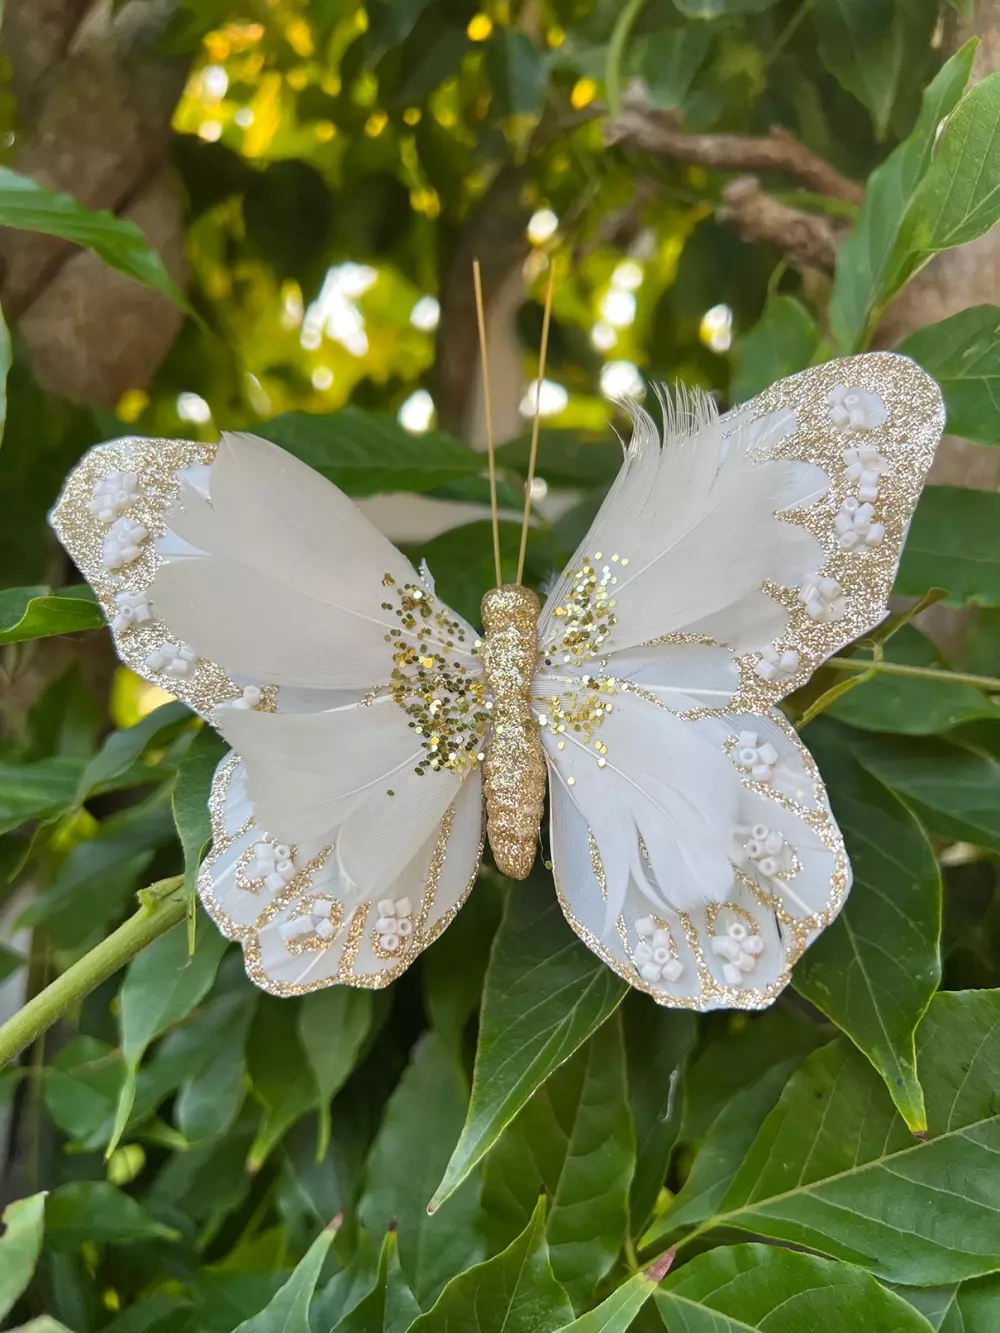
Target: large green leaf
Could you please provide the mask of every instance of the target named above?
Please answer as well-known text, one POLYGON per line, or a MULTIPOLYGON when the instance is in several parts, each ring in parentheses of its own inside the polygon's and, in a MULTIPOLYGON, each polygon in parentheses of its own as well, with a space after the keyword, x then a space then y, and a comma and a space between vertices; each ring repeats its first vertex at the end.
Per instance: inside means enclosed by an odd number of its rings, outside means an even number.
POLYGON ((833 728, 817 727, 810 732, 810 743, 831 792, 834 814, 844 835, 855 879, 847 904, 795 967, 794 987, 836 1023, 868 1057, 884 1079, 895 1104, 913 1132, 926 1129, 923 1093, 917 1075, 914 1033, 940 980, 941 880, 934 853, 918 821, 894 795, 861 767, 848 750, 835 743, 833 728))
POLYGON ((959 605, 969 602, 986 607, 1000 607, 1000 549, 994 535, 1000 524, 1000 494, 951 486, 928 486, 923 492, 917 506, 903 553, 895 590, 901 596, 919 596, 935 585, 949 590, 948 605, 959 605))
POLYGON ((710 20, 730 15, 761 13, 777 4, 779 0, 674 0, 675 7, 683 14, 693 19, 710 20))
POLYGON ((899 238, 909 201, 928 168, 941 120, 955 108, 968 81, 977 42, 969 42, 950 59, 924 92, 922 109, 912 132, 870 176, 856 226, 840 248, 829 308, 830 324, 839 352, 859 351, 865 344, 875 315, 890 298, 899 285, 899 254, 906 251, 899 238))
POLYGON ((427 1211, 428 1200, 462 1124, 467 1101, 454 1062, 439 1037, 431 1033, 426 1036, 388 1104, 368 1160, 365 1190, 357 1210, 362 1223, 375 1237, 385 1232, 394 1221, 398 1227, 400 1261, 422 1308, 435 1301, 451 1275, 476 1262, 483 1250, 477 1223, 479 1182, 470 1179, 447 1205, 432 1216, 427 1211))
POLYGON ((900 344, 898 350, 914 359, 936 380, 942 391, 946 406, 948 432, 985 445, 1000 445, 1000 306, 982 305, 963 310, 942 321, 919 330, 900 344))
POLYGON ((486 1158, 482 1204, 492 1249, 499 1249, 527 1226, 543 1185, 549 1196, 546 1230, 553 1273, 578 1308, 590 1299, 598 1282, 611 1269, 626 1230, 629 1185, 635 1159, 634 1137, 627 1099, 624 1044, 619 1015, 614 1015, 559 1069, 552 1074, 503 1133, 486 1158))
POLYGON ((172 793, 172 809, 178 835, 184 855, 185 871, 185 892, 194 900, 200 863, 204 852, 212 837, 211 819, 208 802, 215 770, 227 752, 226 745, 215 731, 203 726, 196 735, 178 770, 172 793))
POLYGON ((668 1260, 662 1260, 645 1270, 635 1274, 615 1289, 599 1304, 563 1328, 558 1333, 624 1333, 633 1326, 634 1321, 651 1296, 655 1293, 668 1260))
POLYGON ((14 643, 98 628, 104 625, 104 616, 88 585, 78 585, 56 593, 44 586, 0 590, 0 644, 14 643))
POLYGON ((247 1061, 254 1093, 262 1105, 264 1114, 248 1160, 248 1168, 256 1173, 293 1124, 318 1106, 320 1094, 299 1034, 296 1011, 286 1000, 264 995, 259 1002, 247 1048, 247 1061))
POLYGON ((792 1077, 760 1131, 716 1213, 692 1234, 733 1228, 853 1262, 892 1282, 932 1285, 1000 1270, 1000 1182, 994 1164, 1000 1145, 1000 1120, 992 1101, 1000 1070, 1000 991, 937 994, 918 1032, 918 1068, 927 1108, 928 1138, 914 1142, 872 1066, 843 1038, 810 1055, 792 1077))
POLYGON ((41 1249, 45 1216, 45 1193, 41 1192, 9 1204, 2 1214, 3 1231, 0 1235, 0 1321, 5 1318, 30 1281, 41 1249))
POLYGON ((56 236, 91 250, 112 268, 164 294, 181 306, 185 305, 184 299, 164 268, 159 256, 135 223, 119 218, 108 212, 84 208, 69 196, 47 190, 28 177, 0 166, 0 225, 56 236))
POLYGON ((455 920, 423 957, 424 999, 431 1025, 457 1055, 461 1055, 463 1034, 470 1018, 478 1008, 492 940, 499 922, 503 901, 497 878, 482 875, 470 897, 455 920))
POLYGON ((330 1137, 330 1102, 352 1071, 372 1026, 373 1006, 371 991, 338 986, 306 995, 301 999, 298 1016, 298 1033, 319 1093, 320 1126, 317 1151, 318 1158, 325 1157, 330 1137))
MULTIPOLYGON (((1000 720, 1000 709, 981 691, 971 684, 886 673, 878 673, 831 704, 827 711, 831 717, 869 731, 925 735, 948 730, 963 723, 976 720, 1000 720)), ((884 646, 884 657, 888 662, 947 671, 948 666, 931 641, 912 626, 907 625, 895 633, 884 646)))
POLYGON ((385 1236, 374 1287, 360 1302, 335 1325, 331 1333, 404 1333, 420 1314, 420 1308, 404 1277, 399 1261, 397 1235, 394 1231, 388 1231, 385 1236))
POLYGON ((545 95, 547 80, 547 68, 542 55, 535 43, 526 35, 505 26, 495 30, 486 48, 486 73, 491 85, 493 113, 499 117, 518 116, 535 116, 540 112, 545 95))
POLYGON ((129 965, 120 993, 120 1022, 123 1054, 126 1065, 126 1079, 122 1088, 108 1153, 115 1147, 128 1122, 135 1094, 135 1081, 141 1059, 150 1043, 169 1027, 186 1017, 207 993, 213 981, 227 942, 210 923, 199 932, 195 953, 189 956, 187 932, 183 924, 178 924, 145 948, 129 965))
POLYGON ((736 369, 732 389, 733 402, 740 403, 752 398, 778 380, 806 368, 811 362, 819 343, 819 332, 814 318, 802 303, 793 296, 778 294, 770 299, 760 319, 739 342, 736 353, 736 369))
POLYGON ((353 496, 393 491, 425 492, 459 478, 478 475, 483 469, 484 458, 450 436, 435 431, 416 435, 405 430, 392 416, 369 412, 352 405, 328 414, 285 413, 258 426, 258 433, 282 446, 353 496))
POLYGON ((46 1202, 46 1243, 57 1249, 95 1243, 128 1244, 150 1241, 154 1242, 173 1241, 179 1237, 176 1231, 154 1219, 141 1203, 104 1180, 70 1182, 60 1186, 49 1195, 46 1202))
POLYGON ((105 740, 100 750, 88 764, 81 779, 78 800, 82 802, 97 792, 112 789, 124 777, 151 747, 163 748, 194 721, 191 711, 177 700, 154 709, 133 726, 112 732, 105 740))
POLYGON ((634 993, 626 999, 622 1012, 625 1035, 629 1102, 636 1139, 636 1160, 629 1197, 632 1234, 640 1235, 652 1214, 665 1179, 672 1150, 679 1131, 683 1101, 681 1089, 683 1067, 698 1032, 694 1014, 658 1007, 652 1009, 643 996, 634 993))
POLYGON ((75 758, 57 756, 29 764, 0 763, 0 835, 30 820, 48 819, 63 813, 74 806, 83 763, 75 758))
MULTIPOLYGON (((173 1109, 175 1124, 189 1141, 197 1142, 214 1138, 229 1130, 244 1100, 247 1080, 245 1046, 257 1001, 257 992, 242 981, 232 993, 224 993, 205 1006, 196 1024, 176 1029, 165 1038, 151 1067, 143 1072, 149 1075, 153 1098, 159 1094, 160 1088, 173 1082, 169 1071, 161 1078, 164 1065, 182 1064, 180 1085, 173 1109)), ((137 1084, 136 1109, 141 1108, 147 1096, 141 1072, 137 1084)), ((220 981, 225 970, 225 963, 220 972, 220 981)))
POLYGON ((897 1293, 913 1305, 927 1320, 936 1333, 993 1333, 1000 1325, 1000 1276, 994 1274, 986 1277, 935 1288, 896 1287, 897 1293))
POLYGON ((871 737, 855 734, 852 742, 860 761, 888 786, 899 792, 928 828, 946 838, 973 843, 1000 852, 1000 746, 995 727, 961 728, 949 736, 906 739, 886 736, 871 737))
POLYGON ((821 1329, 828 1333, 928 1333, 930 1326, 916 1310, 861 1269, 846 1263, 832 1263, 814 1256, 763 1245, 739 1245, 718 1248, 699 1256, 669 1276, 656 1293, 655 1301, 668 1333, 741 1333, 758 1329, 773 1333, 802 1333, 807 1329, 821 1329))
POLYGON ((285 1284, 279 1289, 265 1309, 240 1324, 234 1333, 310 1333, 309 1306, 325 1259, 335 1235, 334 1230, 324 1230, 314 1241, 285 1284))
POLYGON ((455 1190, 545 1079, 616 1009, 628 987, 574 937, 547 882, 537 876, 523 885, 511 888, 491 953, 485 984, 471 1100, 462 1134, 431 1204, 436 1208, 455 1190))
POLYGON ((565 1292, 553 1276, 545 1238, 545 1199, 540 1196, 527 1227, 502 1253, 452 1278, 432 1309, 411 1324, 410 1333, 553 1333, 573 1320, 573 1309, 565 1292))

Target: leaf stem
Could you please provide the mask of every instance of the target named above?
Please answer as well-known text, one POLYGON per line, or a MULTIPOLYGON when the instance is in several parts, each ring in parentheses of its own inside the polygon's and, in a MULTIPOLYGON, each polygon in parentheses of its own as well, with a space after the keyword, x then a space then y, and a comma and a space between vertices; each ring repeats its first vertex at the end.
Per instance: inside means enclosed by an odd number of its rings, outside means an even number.
POLYGON ((622 67, 625 49, 631 30, 646 0, 628 0, 615 22, 608 44, 605 74, 605 85, 607 102, 611 117, 616 120, 621 114, 621 85, 622 67))
POLYGON ((955 684, 965 684, 990 692, 1000 692, 1000 678, 983 676, 969 673, 957 672, 947 668, 922 667, 884 660, 879 661, 868 659, 832 657, 825 662, 825 666, 836 670, 859 671, 913 677, 955 684))
POLYGON ((127 921, 42 990, 0 1028, 0 1068, 11 1061, 74 1005, 122 967, 146 946, 184 918, 187 908, 186 896, 176 891, 183 887, 183 876, 175 876, 156 883, 139 892, 140 907, 127 921))

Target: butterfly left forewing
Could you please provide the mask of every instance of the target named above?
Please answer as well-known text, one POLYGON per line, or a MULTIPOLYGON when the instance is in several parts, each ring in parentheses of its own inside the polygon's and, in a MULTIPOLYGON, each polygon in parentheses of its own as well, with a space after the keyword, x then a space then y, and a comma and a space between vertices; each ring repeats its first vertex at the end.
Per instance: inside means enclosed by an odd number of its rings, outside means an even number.
POLYGON ((621 477, 543 612, 536 694, 550 773, 553 869, 565 913, 583 938, 628 980, 663 1003, 697 1008, 766 1006, 787 982, 793 962, 842 905, 851 881, 847 859, 815 764, 774 703, 803 682, 824 659, 883 619, 905 531, 944 422, 940 394, 931 380, 906 358, 877 354, 830 363, 781 382, 742 409, 717 421, 705 405, 675 408, 673 435, 662 452, 652 422, 640 413, 621 477))
POLYGON ((444 928, 472 884, 482 843, 481 785, 474 761, 485 717, 472 706, 483 688, 471 630, 434 596, 433 589, 336 488, 276 446, 248 436, 225 436, 218 446, 171 440, 123 440, 91 450, 71 474, 51 518, 58 534, 100 599, 125 664, 182 699, 224 733, 236 749, 217 771, 212 798, 214 847, 200 874, 203 902, 226 934, 242 941, 254 980, 280 994, 334 983, 379 986, 394 978, 444 928), (433 722, 448 718, 438 738, 433 722))

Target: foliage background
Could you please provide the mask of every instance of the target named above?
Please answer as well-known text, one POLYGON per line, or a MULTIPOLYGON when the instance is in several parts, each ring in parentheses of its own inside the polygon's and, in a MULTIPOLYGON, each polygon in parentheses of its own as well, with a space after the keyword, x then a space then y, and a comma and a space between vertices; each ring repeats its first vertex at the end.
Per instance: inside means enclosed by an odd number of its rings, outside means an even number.
MULTIPOLYGON (((7 0, 0 203, 6 430, 0 461, 0 866, 6 1011, 39 994, 47 1028, 0 1077, 7 1231, 0 1235, 0 1322, 42 1333, 524 1331, 807 1329, 980 1333, 1000 1327, 1000 968, 996 875, 1000 822, 998 386, 1000 379, 1000 217, 1000 5, 962 0, 493 0, 271 0, 90 4, 84 0, 7 0), (488 867, 450 931, 387 993, 331 991, 283 1002, 257 993, 207 922, 181 920, 204 835, 203 801, 218 742, 183 709, 115 664, 96 608, 50 539, 44 517, 66 471, 90 443, 127 432, 209 438, 220 428, 253 428, 281 442, 357 497, 420 496, 372 511, 432 567, 444 597, 473 619, 492 574, 480 441, 470 267, 483 259, 498 410, 506 437, 523 433, 548 264, 558 273, 530 577, 539 582, 571 552, 616 468, 608 398, 657 378, 701 384, 729 404, 812 362, 869 346, 901 344, 943 384, 951 431, 912 526, 899 577, 899 619, 820 675, 789 707, 820 762, 856 868, 850 905, 797 969, 793 989, 763 1016, 667 1012, 624 990, 562 923, 545 870, 515 888, 488 867), (73 1000, 59 1021, 47 987, 61 977, 73 1000)), ((500 450, 503 509, 517 511, 527 451, 523 437, 500 450)), ((16 1051, 16 1019, 0 1032, 3 1054, 16 1051)))

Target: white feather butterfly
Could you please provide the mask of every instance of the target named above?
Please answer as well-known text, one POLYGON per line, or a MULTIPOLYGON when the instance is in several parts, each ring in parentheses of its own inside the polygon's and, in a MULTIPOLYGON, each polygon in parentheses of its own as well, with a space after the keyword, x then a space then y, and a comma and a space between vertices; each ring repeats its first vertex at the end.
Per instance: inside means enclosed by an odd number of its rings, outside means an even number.
POLYGON ((938 386, 907 358, 880 352, 832 362, 790 378, 722 418, 700 397, 664 403, 665 437, 639 408, 621 471, 586 537, 541 610, 520 585, 487 593, 484 639, 437 598, 429 572, 417 572, 337 488, 278 447, 249 435, 224 435, 218 445, 127 438, 92 449, 72 473, 51 518, 59 536, 102 602, 124 662, 208 718, 234 748, 217 770, 211 802, 215 842, 199 876, 201 900, 224 934, 241 942, 251 978, 282 996, 336 984, 379 988, 396 978, 447 926, 474 885, 483 845, 484 774, 490 797, 490 837, 499 863, 518 876, 531 868, 547 773, 552 864, 558 898, 573 929, 618 975, 662 1004, 697 1009, 766 1007, 787 983, 793 963, 845 902, 851 870, 814 761, 775 705, 833 653, 883 619, 905 532, 944 423, 938 386))

